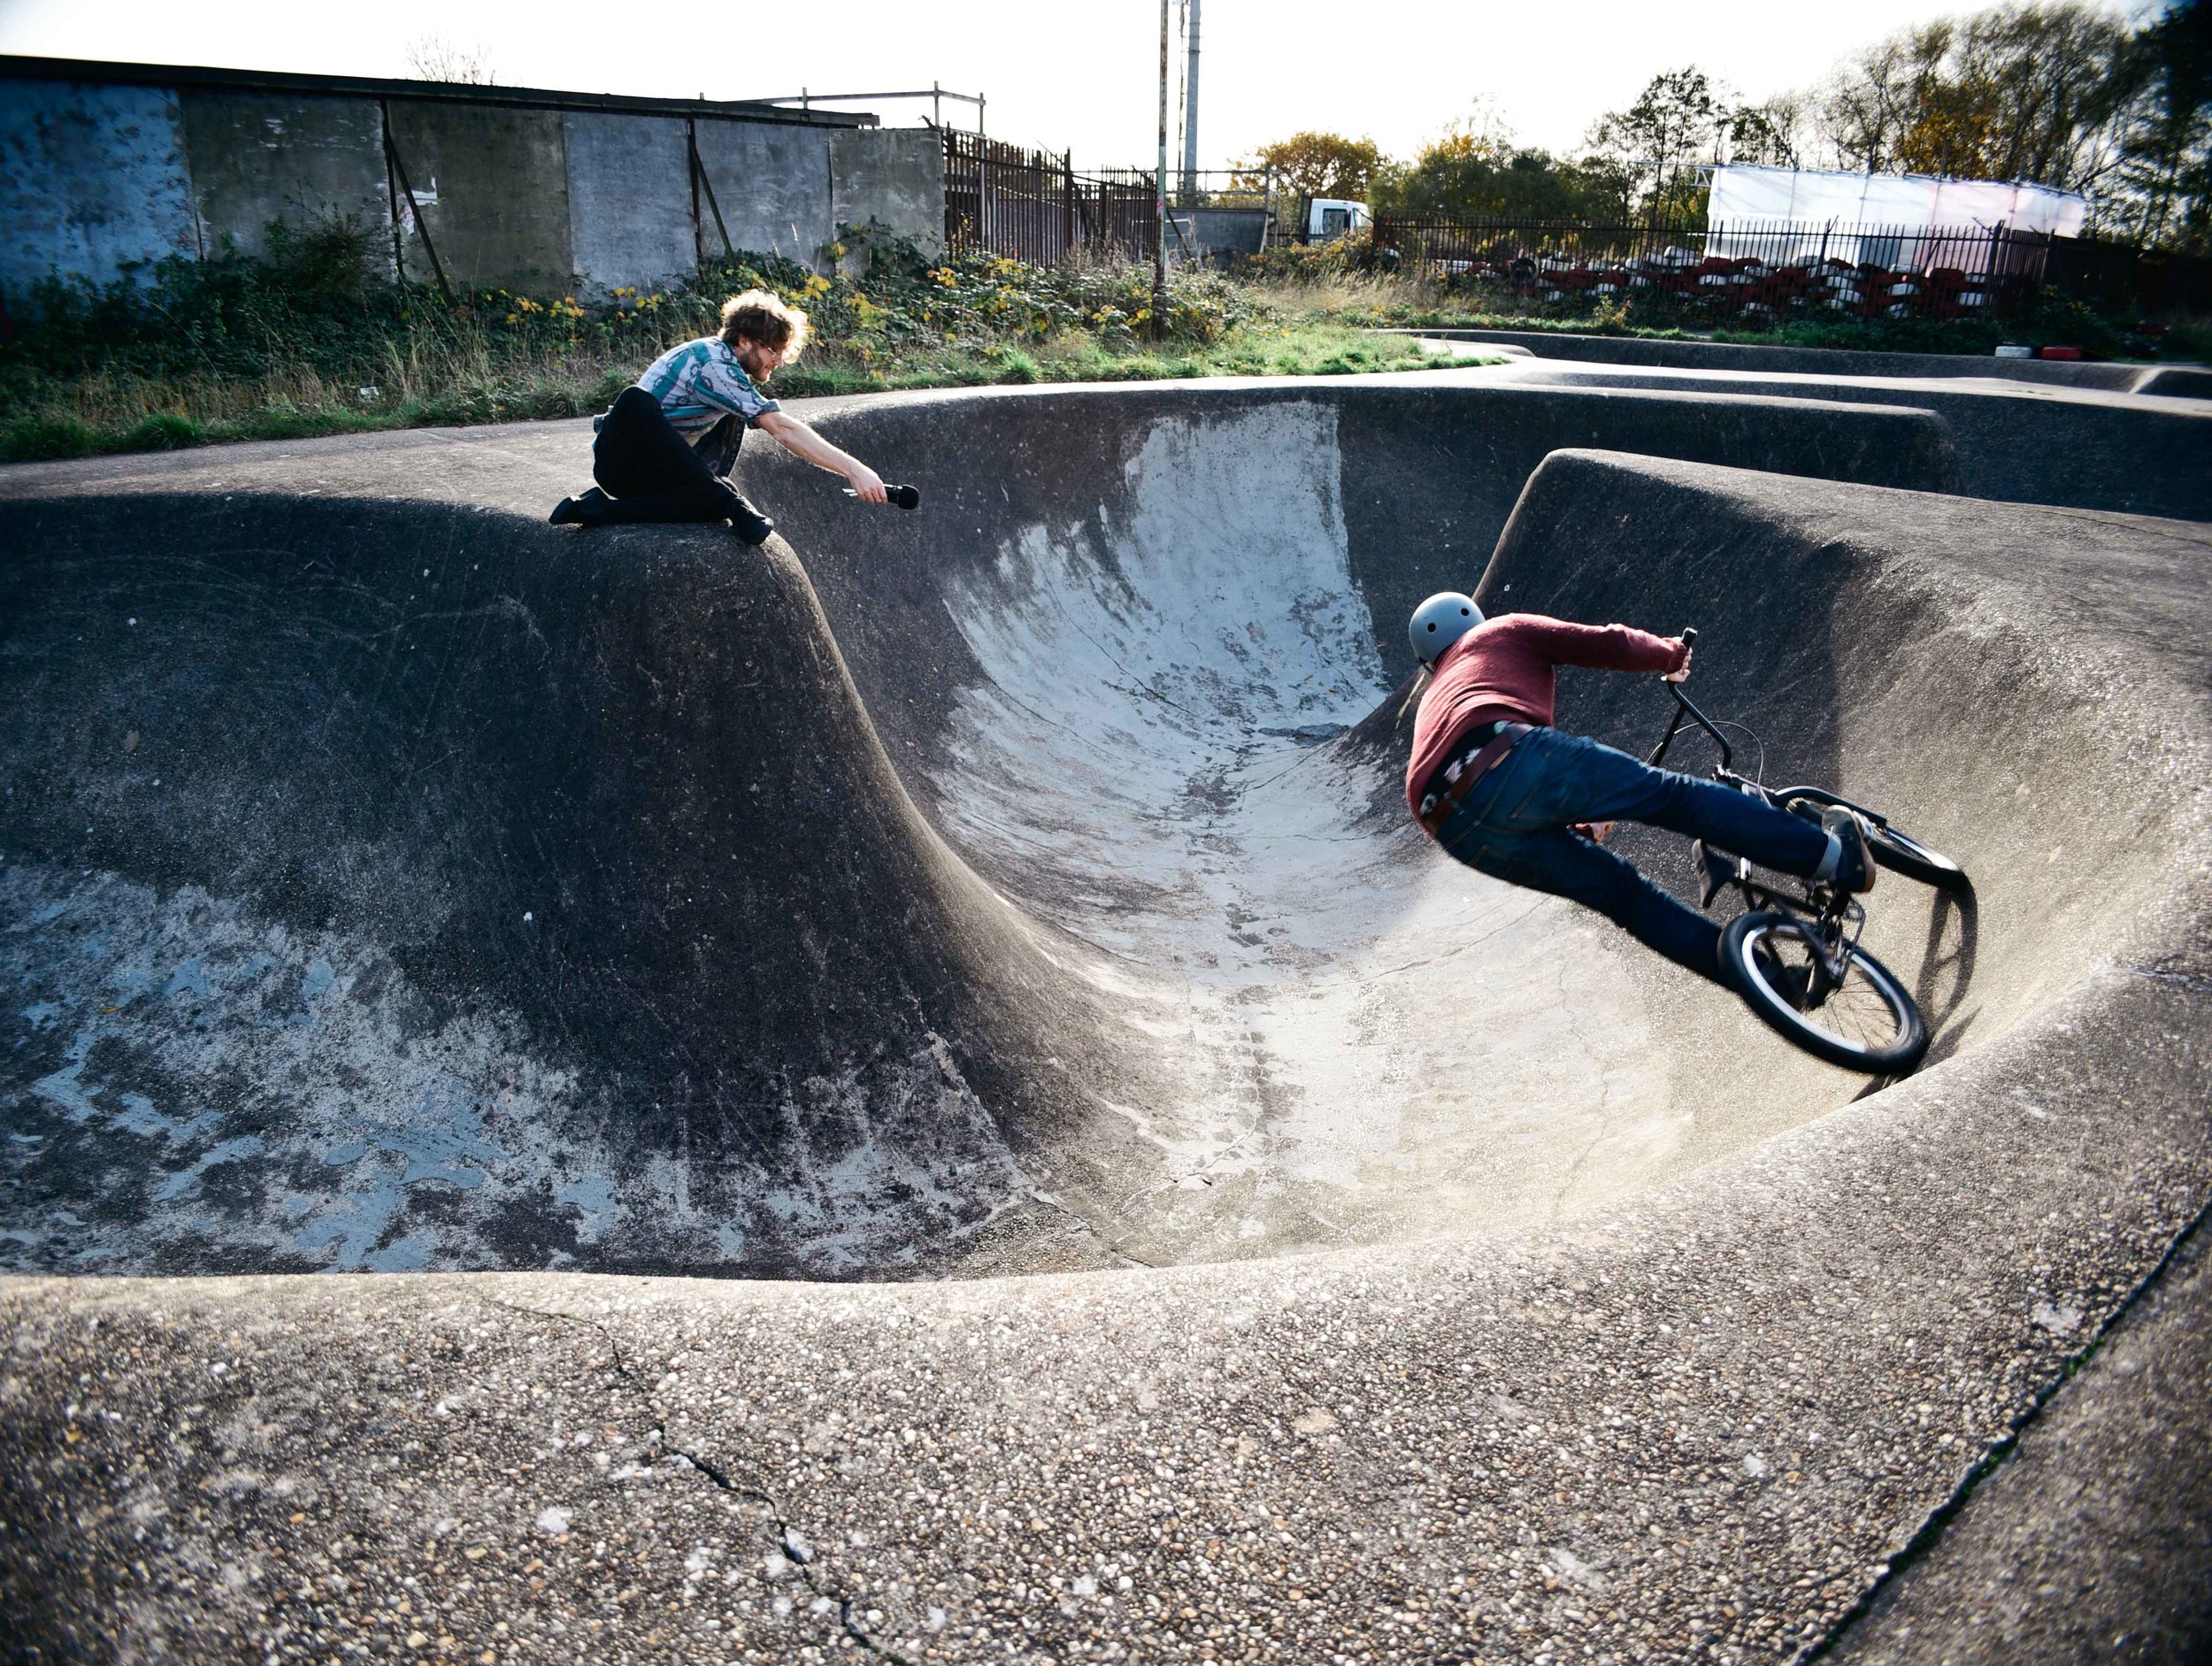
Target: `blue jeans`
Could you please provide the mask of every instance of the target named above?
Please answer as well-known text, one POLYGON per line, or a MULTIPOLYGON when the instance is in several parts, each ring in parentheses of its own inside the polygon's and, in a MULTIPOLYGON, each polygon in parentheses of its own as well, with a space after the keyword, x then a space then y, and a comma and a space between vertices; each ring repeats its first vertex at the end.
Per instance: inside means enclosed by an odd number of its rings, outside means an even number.
POLYGON ((1516 885, 1562 896, 1601 912, 1660 954, 1713 981, 1724 982, 1718 963, 1719 926, 1656 887, 1625 859, 1566 829, 1572 823, 1629 820, 1667 828, 1778 871, 1809 877, 1828 853, 1824 831, 1730 787, 1660 769, 1586 738, 1541 726, 1528 733, 1476 786, 1440 831, 1439 841, 1451 856, 1479 871, 1516 885))

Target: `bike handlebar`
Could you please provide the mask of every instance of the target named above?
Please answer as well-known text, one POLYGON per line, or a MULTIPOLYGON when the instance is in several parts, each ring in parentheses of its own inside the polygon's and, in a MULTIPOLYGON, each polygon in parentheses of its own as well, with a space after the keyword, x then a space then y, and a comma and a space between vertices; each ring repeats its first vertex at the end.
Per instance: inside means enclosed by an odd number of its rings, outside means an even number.
MULTIPOLYGON (((1681 684, 1671 681, 1666 685, 1676 703, 1676 711, 1661 741, 1647 761, 1653 767, 1657 767, 1663 761, 1686 718, 1694 721, 1712 737, 1720 749, 1722 768, 1732 767, 1732 749, 1714 724, 1683 694, 1681 684)), ((1694 649, 1698 635, 1695 628, 1686 628, 1680 634, 1686 647, 1694 649)))

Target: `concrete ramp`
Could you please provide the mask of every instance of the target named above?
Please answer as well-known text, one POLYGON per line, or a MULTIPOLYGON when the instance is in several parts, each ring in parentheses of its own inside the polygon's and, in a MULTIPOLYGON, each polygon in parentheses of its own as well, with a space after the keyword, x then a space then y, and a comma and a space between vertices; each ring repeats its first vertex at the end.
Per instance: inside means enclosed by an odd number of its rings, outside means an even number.
POLYGON ((1677 1150, 1685 1112, 1650 1070, 1647 1015, 1609 974, 1561 992, 1560 956, 1605 956, 1604 934, 1439 865, 1387 805, 1393 760, 1329 742, 1388 698, 1406 598, 1475 573, 1526 473, 1557 440, 1593 438, 1763 465, 1925 485, 1948 480, 1947 440, 1925 414, 1611 394, 1456 397, 1405 386, 1338 395, 978 396, 888 408, 863 440, 927 479, 931 508, 918 518, 865 518, 806 476, 763 485, 792 536, 755 557, 717 531, 633 529, 581 537, 422 492, 401 448, 325 447, 315 480, 216 460, 119 494, 50 492, 8 506, 8 855, 25 1041, 12 1062, 23 1186, 6 1223, 17 1265, 145 1270, 539 1266, 837 1274, 1091 1265, 1257 1254, 1399 1235, 1484 1198, 1504 1225, 1599 1196, 1677 1150), (1439 936, 1488 940, 1497 1056, 1477 1115, 1457 1088, 1391 1088, 1443 1076, 1460 994, 1417 975, 1439 936), (810 550, 828 618, 791 551, 810 550))
MULTIPOLYGON (((2212 1196, 2212 663, 2206 526, 1962 497, 1940 418, 1846 403, 1489 386, 1478 373, 1434 379, 908 397, 823 407, 824 431, 925 489, 918 516, 865 511, 773 453, 747 462, 784 535, 757 554, 703 531, 562 532, 526 518, 579 476, 579 426, 16 471, 0 508, 5 1169, 0 1248, 23 1271, 219 1272, 416 1266, 468 1277, 11 1278, 0 1392, 0 1615, 48 1657, 388 1653, 696 1660, 1102 1658, 1785 1660, 1838 1636, 2153 1275, 2212 1196), (1971 900, 1881 881, 1869 940, 1914 985, 1937 1033, 1928 1067, 1897 1084, 1839 1074, 1788 1050, 1733 1002, 1563 905, 1497 887, 1443 858, 1403 821, 1404 612, 1428 590, 1477 580, 1488 603, 1702 631, 1697 693, 1763 744, 1765 770, 1875 802, 1975 874, 1971 900), (597 1278, 636 1268, 835 1275, 847 1283, 597 1278)), ((1648 682, 1587 673, 1564 679, 1561 721, 1641 746, 1667 710, 1648 682)), ((2192 1425, 2162 1468, 2177 1493, 2212 1492, 2192 1425)), ((1631 848, 1663 878, 1680 857, 1655 837, 1631 848)))

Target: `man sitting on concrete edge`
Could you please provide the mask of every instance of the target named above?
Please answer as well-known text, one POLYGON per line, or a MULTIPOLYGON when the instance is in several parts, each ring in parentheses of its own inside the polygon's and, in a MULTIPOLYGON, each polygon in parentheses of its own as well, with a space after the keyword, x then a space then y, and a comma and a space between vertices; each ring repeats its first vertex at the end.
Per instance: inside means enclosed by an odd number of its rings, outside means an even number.
POLYGON ((1876 875, 1862 824, 1847 809, 1830 808, 1816 826, 1732 787, 1657 768, 1593 740, 1552 727, 1558 664, 1657 673, 1670 680, 1687 680, 1693 652, 1686 642, 1620 625, 1590 626, 1527 613, 1486 618, 1469 595, 1447 591, 1426 599, 1408 626, 1412 651, 1430 677, 1418 711, 1405 789, 1415 819, 1455 859, 1498 879, 1566 898, 1603 914, 1654 950, 1707 979, 1732 988, 1720 964, 1721 928, 1660 888, 1624 859, 1602 848, 1603 825, 1620 818, 1669 829, 1772 869, 1855 893, 1870 890, 1876 875))
POLYGON ((878 504, 887 502, 885 484, 873 470, 822 438, 809 425, 783 412, 761 389, 778 367, 800 357, 808 337, 808 317, 766 291, 753 289, 730 298, 722 308, 720 334, 680 344, 660 356, 595 423, 593 472, 598 486, 557 504, 549 518, 555 525, 729 522, 744 543, 758 546, 774 528, 772 525, 727 480, 748 426, 757 427, 803 460, 846 478, 857 498, 878 504))

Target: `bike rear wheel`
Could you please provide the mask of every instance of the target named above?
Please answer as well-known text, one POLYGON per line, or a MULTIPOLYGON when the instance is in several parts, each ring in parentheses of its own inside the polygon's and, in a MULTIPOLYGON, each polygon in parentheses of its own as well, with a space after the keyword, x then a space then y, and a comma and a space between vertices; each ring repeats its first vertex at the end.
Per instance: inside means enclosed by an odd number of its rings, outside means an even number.
POLYGON ((1916 1005, 1899 980, 1871 956, 1855 948, 1847 954, 1842 983, 1821 989, 1817 953, 1806 924, 1779 911, 1756 911, 1736 917, 1723 933, 1722 960, 1730 979, 1760 1017, 1793 1044, 1839 1067, 1880 1075, 1900 1073, 1917 1063, 1928 1047, 1928 1033, 1916 1005))

